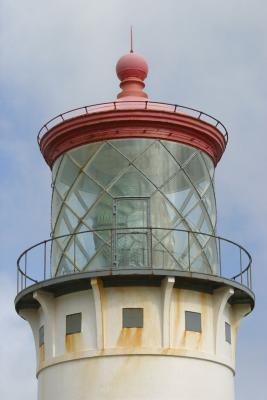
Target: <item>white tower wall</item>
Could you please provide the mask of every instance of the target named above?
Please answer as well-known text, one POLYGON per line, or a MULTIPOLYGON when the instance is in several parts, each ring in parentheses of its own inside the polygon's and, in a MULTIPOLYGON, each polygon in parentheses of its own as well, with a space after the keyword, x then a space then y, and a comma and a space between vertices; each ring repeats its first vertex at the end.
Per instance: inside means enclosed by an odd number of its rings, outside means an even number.
POLYGON ((232 288, 225 286, 210 293, 178 288, 179 279, 172 277, 165 277, 159 287, 137 286, 103 287, 101 279, 92 278, 88 285, 88 290, 79 291, 56 297, 49 293, 42 291, 35 292, 34 297, 40 304, 39 310, 25 310, 21 313, 30 323, 35 337, 37 360, 38 400, 83 400, 144 399, 215 400, 234 400, 234 379, 236 336, 240 320, 251 308, 247 305, 231 305, 227 302, 234 292, 232 288), (143 308, 143 328, 123 328, 122 308, 143 308), (201 333, 185 329, 185 311, 201 313, 201 333), (82 318, 81 332, 66 335, 66 315, 81 313, 82 318), (231 326, 231 344, 226 341, 225 332, 225 321, 231 326), (38 331, 44 325, 44 344, 39 346, 38 331))

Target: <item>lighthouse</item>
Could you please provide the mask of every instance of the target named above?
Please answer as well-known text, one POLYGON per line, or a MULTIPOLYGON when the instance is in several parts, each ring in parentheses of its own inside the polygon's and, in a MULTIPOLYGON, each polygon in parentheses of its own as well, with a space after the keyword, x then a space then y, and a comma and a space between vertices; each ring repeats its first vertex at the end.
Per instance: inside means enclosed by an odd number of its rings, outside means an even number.
POLYGON ((17 262, 18 291, 15 301, 16 310, 21 317, 28 321, 32 330, 36 349, 36 374, 38 381, 38 400, 230 400, 234 400, 234 382, 237 333, 240 322, 254 307, 251 273, 251 257, 245 248, 229 239, 220 237, 216 230, 217 213, 214 186, 214 171, 227 146, 228 134, 223 124, 212 116, 194 108, 150 100, 145 90, 148 65, 145 58, 132 50, 118 60, 116 70, 120 83, 120 91, 114 101, 86 106, 60 114, 46 123, 38 134, 38 141, 42 155, 52 171, 51 237, 30 247, 21 254, 17 262))

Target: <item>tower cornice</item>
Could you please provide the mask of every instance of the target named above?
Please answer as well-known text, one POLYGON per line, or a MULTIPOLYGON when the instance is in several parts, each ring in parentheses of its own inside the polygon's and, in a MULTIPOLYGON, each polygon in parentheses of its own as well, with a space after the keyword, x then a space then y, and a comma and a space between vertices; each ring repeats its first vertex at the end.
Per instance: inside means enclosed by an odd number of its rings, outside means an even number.
POLYGON ((87 107, 85 113, 65 120, 48 129, 46 133, 42 135, 39 142, 41 151, 47 163, 51 167, 56 159, 65 152, 79 146, 99 141, 114 139, 131 138, 150 138, 174 141, 180 143, 192 146, 208 154, 216 165, 220 159, 225 149, 227 142, 227 137, 218 129, 218 125, 213 125, 201 119, 201 116, 196 118, 185 113, 174 111, 173 105, 167 105, 163 103, 143 102, 135 102, 129 105, 128 102, 109 103, 109 107, 100 105, 98 109, 88 112, 87 107))

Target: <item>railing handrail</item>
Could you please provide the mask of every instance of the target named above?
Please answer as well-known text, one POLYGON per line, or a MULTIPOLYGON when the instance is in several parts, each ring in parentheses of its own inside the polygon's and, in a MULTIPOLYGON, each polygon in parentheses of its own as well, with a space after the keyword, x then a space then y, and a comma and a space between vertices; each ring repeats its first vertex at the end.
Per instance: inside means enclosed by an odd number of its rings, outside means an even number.
MULTIPOLYGON (((179 113, 179 109, 192 111, 198 113, 198 115, 196 118, 208 123, 210 123, 202 119, 202 116, 209 118, 216 123, 215 126, 223 136, 226 144, 227 144, 228 140, 228 133, 226 128, 222 122, 216 118, 202 111, 195 108, 190 107, 177 104, 156 101, 142 100, 130 100, 126 101, 118 101, 99 103, 78 107, 59 114, 47 121, 41 128, 38 133, 37 137, 37 141, 40 147, 40 143, 44 134, 59 123, 72 118, 71 116, 65 119, 65 117, 74 112, 83 110, 84 112, 79 115, 89 114, 88 110, 92 109, 96 107, 105 106, 109 105, 113 106, 113 111, 121 111, 123 108, 117 108, 116 105, 139 103, 144 105, 143 111, 144 110, 152 111, 148 107, 148 105, 161 105, 173 107, 173 113, 179 113), (50 127, 47 126, 55 121, 59 121, 57 122, 50 127)), ((104 112, 105 110, 96 109, 94 113, 104 112)), ((74 118, 78 116, 73 116, 74 118)), ((170 112, 170 110, 167 111, 170 112)))
MULTIPOLYGON (((39 281, 28 275, 25 269, 24 273, 20 263, 24 256, 27 257, 27 254, 32 250, 40 246, 44 245, 46 250, 47 243, 53 242, 53 241, 67 237, 71 237, 88 233, 92 233, 108 231, 112 232, 121 231, 132 231, 132 233, 136 233, 137 230, 150 230, 151 232, 154 230, 158 231, 159 230, 168 231, 183 232, 189 235, 201 235, 216 239, 217 240, 229 243, 239 248, 239 250, 244 252, 248 258, 248 262, 247 266, 243 269, 241 264, 240 272, 229 279, 234 281, 241 277, 241 284, 243 284, 242 276, 245 274, 250 272, 250 276, 247 280, 248 284, 247 286, 251 289, 251 270, 252 258, 248 251, 241 245, 229 239, 223 237, 210 234, 202 232, 196 231, 187 230, 175 228, 153 227, 151 226, 147 227, 141 226, 143 227, 138 227, 126 228, 122 227, 118 228, 107 228, 91 229, 58 236, 47 239, 37 243, 31 246, 25 250, 21 253, 17 260, 17 274, 22 276, 26 283, 27 279, 34 283, 38 283, 39 281)), ((223 275, 220 270, 220 276, 223 277, 223 275)), ((209 275, 215 275, 214 273, 209 275)), ((221 254, 218 255, 221 257, 221 254)), ((221 258, 219 261, 221 262, 221 258)))

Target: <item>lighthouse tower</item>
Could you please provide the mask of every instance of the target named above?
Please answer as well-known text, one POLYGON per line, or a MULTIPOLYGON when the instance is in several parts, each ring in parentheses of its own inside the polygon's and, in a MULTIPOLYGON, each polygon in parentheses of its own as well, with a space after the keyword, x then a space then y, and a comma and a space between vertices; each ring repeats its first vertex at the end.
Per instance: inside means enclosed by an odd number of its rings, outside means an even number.
POLYGON ((38 391, 38 400, 233 400, 237 330, 241 319, 253 309, 254 297, 251 287, 251 257, 243 247, 216 234, 216 205, 214 189, 214 170, 226 147, 228 136, 225 127, 218 120, 203 112, 188 107, 151 101, 144 91, 144 81, 148 73, 148 65, 143 57, 132 51, 118 60, 116 69, 121 90, 115 101, 82 107, 57 116, 44 125, 38 136, 40 149, 52 172, 51 238, 26 249, 18 259, 18 292, 15 302, 16 310, 31 326, 36 348, 38 391))

